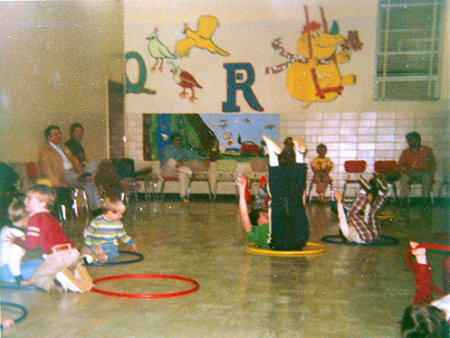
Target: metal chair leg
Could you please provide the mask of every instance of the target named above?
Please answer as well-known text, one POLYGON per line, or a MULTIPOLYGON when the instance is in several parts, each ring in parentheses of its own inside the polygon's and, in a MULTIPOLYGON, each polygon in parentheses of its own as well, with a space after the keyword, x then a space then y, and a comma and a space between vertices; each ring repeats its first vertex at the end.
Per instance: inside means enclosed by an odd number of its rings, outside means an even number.
POLYGON ((161 185, 160 196, 160 200, 163 200, 164 199, 164 195, 165 181, 163 180, 161 185))
POLYGON ((308 198, 309 204, 311 204, 312 198, 311 194, 313 185, 315 184, 313 183, 315 182, 311 181, 308 192, 308 198))

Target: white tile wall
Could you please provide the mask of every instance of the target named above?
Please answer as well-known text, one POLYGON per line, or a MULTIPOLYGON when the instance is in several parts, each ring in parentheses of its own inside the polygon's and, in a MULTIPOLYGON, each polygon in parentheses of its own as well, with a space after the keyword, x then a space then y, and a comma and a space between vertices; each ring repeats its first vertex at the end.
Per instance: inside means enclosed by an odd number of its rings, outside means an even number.
MULTIPOLYGON (((438 164, 434 190, 436 194, 445 174, 450 178, 449 159, 449 135, 450 129, 448 113, 373 112, 365 112, 361 113, 349 112, 319 113, 306 112, 300 113, 280 114, 280 143, 289 135, 299 135, 304 137, 309 149, 307 156, 308 163, 317 155, 315 149, 320 142, 328 146, 328 155, 333 161, 335 166, 331 174, 334 180, 335 188, 342 189, 344 180, 347 176, 344 170, 344 161, 352 159, 365 159, 368 164, 365 177, 371 177, 375 160, 398 160, 402 150, 406 148, 405 134, 414 130, 422 134, 422 143, 433 148, 438 164)), ((143 145, 142 114, 138 113, 133 114, 129 113, 127 117, 127 156, 135 159, 137 168, 149 165, 143 161, 143 145)), ((413 194, 420 194, 420 186, 413 186, 413 194)), ((349 189, 348 194, 356 193, 355 189, 349 189)), ((230 189, 234 188, 230 184, 230 189)), ((235 192, 230 190, 231 194, 235 192)))

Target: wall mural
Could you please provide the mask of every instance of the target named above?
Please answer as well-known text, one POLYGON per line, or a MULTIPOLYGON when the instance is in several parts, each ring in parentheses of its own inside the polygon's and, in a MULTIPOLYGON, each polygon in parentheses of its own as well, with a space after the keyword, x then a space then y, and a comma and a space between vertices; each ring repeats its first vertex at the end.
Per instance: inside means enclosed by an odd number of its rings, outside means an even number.
POLYGON ((262 112, 264 109, 260 104, 251 87, 255 80, 255 74, 253 66, 249 63, 223 63, 227 71, 227 101, 222 103, 222 112, 240 112, 240 107, 236 103, 236 91, 242 91, 245 99, 250 106, 254 110, 262 112))
POLYGON ((156 94, 156 90, 145 88, 145 85, 147 77, 147 72, 144 60, 138 52, 132 51, 125 54, 125 59, 127 63, 130 60, 135 60, 138 65, 138 80, 134 83, 130 81, 128 75, 126 77, 126 88, 125 86, 126 93, 131 93, 138 94, 143 93, 152 95, 156 94))
POLYGON ((229 56, 230 54, 216 45, 212 40, 212 35, 214 34, 215 30, 219 24, 219 21, 216 17, 208 15, 203 16, 199 17, 197 25, 197 31, 192 31, 185 22, 183 33, 187 38, 180 40, 176 43, 175 54, 180 57, 184 57, 189 56, 190 50, 195 47, 206 50, 214 54, 219 54, 223 56, 229 56))
POLYGON ((147 45, 147 49, 151 57, 155 58, 155 63, 151 69, 152 71, 156 70, 159 60, 160 62, 159 69, 161 73, 163 69, 164 59, 176 59, 176 56, 170 52, 170 51, 159 39, 157 34, 158 30, 155 26, 153 33, 145 39, 149 40, 147 45))
MULTIPOLYGON (((149 54, 156 61, 150 69, 152 72, 158 70, 162 73, 165 59, 168 59, 171 66, 170 71, 176 84, 183 88, 180 97, 187 98, 188 94, 187 88, 192 92, 189 98, 190 103, 198 99, 195 93, 195 88, 202 89, 202 87, 192 74, 178 66, 171 60, 189 56, 191 49, 195 47, 206 50, 213 54, 218 54, 224 56, 229 56, 230 54, 216 45, 212 40, 212 36, 219 25, 219 21, 216 17, 209 15, 204 15, 199 17, 196 31, 191 30, 185 23, 183 33, 186 38, 177 41, 173 54, 169 49, 158 37, 158 30, 157 26, 147 38, 147 50, 149 54)), ((131 93, 138 94, 142 93, 149 94, 156 94, 156 90, 144 88, 147 78, 147 70, 142 56, 137 51, 131 51, 126 53, 125 57, 126 61, 133 60, 137 61, 139 69, 137 82, 133 83, 126 74, 126 93, 131 93)))
POLYGON ((363 44, 359 40, 358 31, 349 31, 346 39, 339 32, 338 25, 334 20, 330 32, 322 7, 320 7, 322 24, 309 20, 307 7, 304 6, 306 22, 297 43, 297 54, 289 53, 282 47, 281 38, 277 38, 272 42, 272 46, 277 53, 289 61, 273 67, 266 67, 265 74, 276 74, 287 69, 286 86, 289 93, 293 98, 307 102, 304 108, 309 107, 314 101, 332 101, 339 95, 341 95, 345 85, 356 85, 356 74, 341 75, 338 64, 349 62, 351 57, 350 50, 356 51, 361 50, 363 44), (343 50, 337 53, 338 47, 343 50))
POLYGON ((183 70, 179 67, 175 65, 172 61, 169 61, 172 67, 171 72, 173 73, 173 77, 175 81, 179 86, 183 88, 183 91, 179 95, 184 98, 188 95, 186 90, 188 87, 191 91, 191 95, 188 99, 192 102, 198 98, 195 97, 195 93, 194 88, 202 88, 191 74, 183 70))
POLYGON ((274 140, 278 140, 279 124, 279 114, 235 114, 231 113, 226 115, 222 114, 143 114, 144 145, 144 160, 159 160, 159 156, 169 141, 170 135, 174 132, 180 133, 183 137, 184 146, 200 154, 213 160, 230 157, 237 158, 245 158, 258 156, 263 154, 261 143, 263 134, 267 135, 274 140))

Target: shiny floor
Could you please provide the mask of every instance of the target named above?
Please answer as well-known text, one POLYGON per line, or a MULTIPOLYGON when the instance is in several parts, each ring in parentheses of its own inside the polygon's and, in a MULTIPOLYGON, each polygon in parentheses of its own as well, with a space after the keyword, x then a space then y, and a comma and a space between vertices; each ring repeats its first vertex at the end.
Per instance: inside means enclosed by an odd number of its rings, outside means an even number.
MULTIPOLYGON (((28 317, 13 328, 1 331, 3 337, 262 337, 398 337, 401 313, 412 299, 414 291, 413 276, 405 261, 408 240, 448 244, 449 207, 444 205, 425 208, 414 206, 403 210, 390 205, 384 207, 396 217, 380 221, 383 233, 400 239, 399 245, 382 247, 367 247, 326 244, 327 251, 323 254, 304 257, 281 257, 257 255, 246 251, 247 241, 240 226, 236 202, 220 202, 194 201, 186 205, 175 200, 162 202, 131 202, 124 220, 128 234, 133 237, 145 259, 135 264, 87 268, 93 278, 116 274, 151 273, 180 275, 198 280, 201 289, 193 293, 178 297, 162 299, 141 299, 112 297, 96 293, 47 293, 40 291, 19 291, 2 289, 2 300, 22 304, 28 309, 28 317)), ((138 280, 107 281, 97 286, 118 292, 147 293, 178 291, 192 286, 186 283, 167 280, 138 280)), ((312 232, 310 241, 320 243, 323 235, 338 233, 337 219, 325 204, 313 203, 307 208, 312 232)), ((63 223, 63 228, 78 245, 82 245, 82 233, 87 221, 84 216, 63 223)), ((431 262, 435 261, 434 282, 441 287, 439 253, 430 253, 431 262)), ((8 308, 2 315, 18 316, 8 308)))

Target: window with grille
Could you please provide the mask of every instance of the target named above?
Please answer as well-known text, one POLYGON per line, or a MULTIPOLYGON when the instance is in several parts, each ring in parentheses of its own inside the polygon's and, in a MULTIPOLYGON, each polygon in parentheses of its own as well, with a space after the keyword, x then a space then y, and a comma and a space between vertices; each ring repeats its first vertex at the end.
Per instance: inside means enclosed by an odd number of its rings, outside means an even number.
POLYGON ((443 25, 445 18, 445 0, 379 0, 376 57, 376 88, 375 93, 376 99, 385 100, 432 100, 439 99, 441 76, 441 61, 443 38, 443 25))

